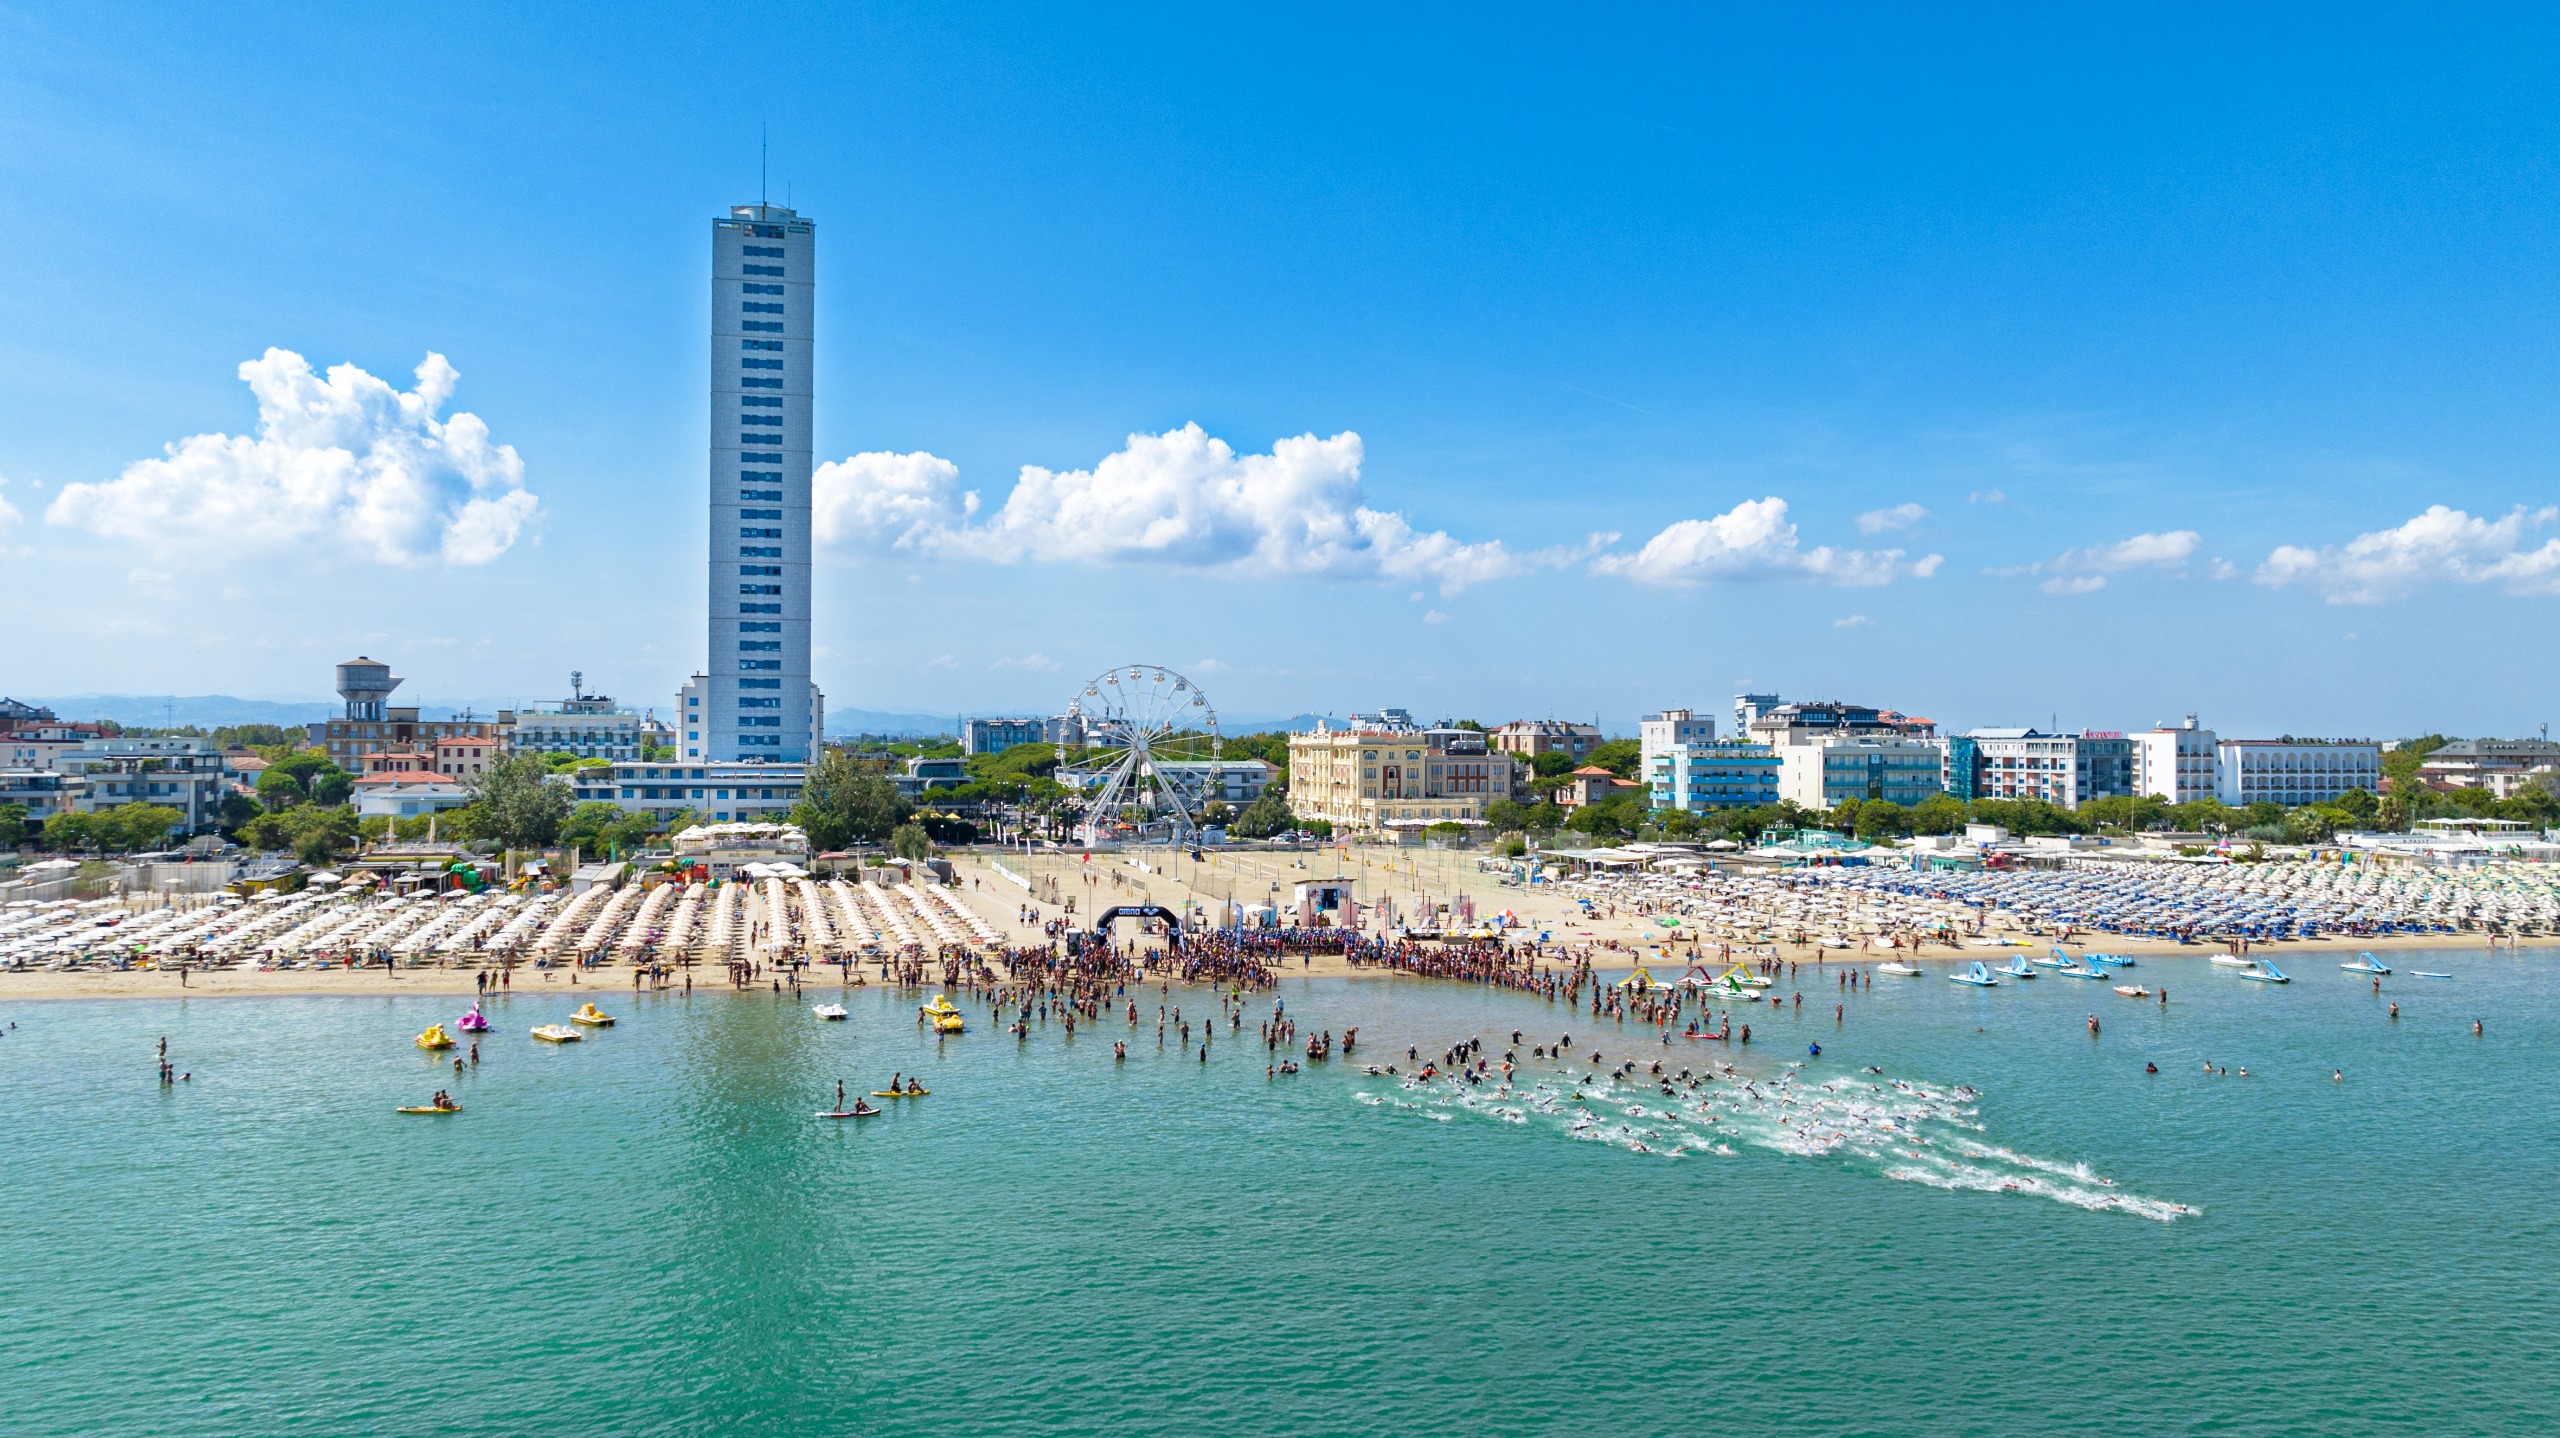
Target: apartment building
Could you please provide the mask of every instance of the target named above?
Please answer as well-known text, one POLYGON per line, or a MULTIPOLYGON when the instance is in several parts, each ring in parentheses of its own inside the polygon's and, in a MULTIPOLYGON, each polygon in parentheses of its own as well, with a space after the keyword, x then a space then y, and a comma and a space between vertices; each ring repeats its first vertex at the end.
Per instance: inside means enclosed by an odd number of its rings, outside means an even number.
POLYGON ((1551 719, 1510 721, 1490 731, 1486 742, 1493 751, 1529 758, 1551 753, 1564 754, 1580 765, 1604 740, 1596 726, 1551 719))

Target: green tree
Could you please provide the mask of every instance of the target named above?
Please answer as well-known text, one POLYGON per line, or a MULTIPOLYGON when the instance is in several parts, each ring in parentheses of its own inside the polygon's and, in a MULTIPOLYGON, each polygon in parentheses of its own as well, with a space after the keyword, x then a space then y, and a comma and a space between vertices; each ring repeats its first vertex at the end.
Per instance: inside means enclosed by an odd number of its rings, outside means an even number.
POLYGON ((1578 807, 1564 823, 1567 829, 1607 841, 1629 839, 1643 822, 1645 812, 1641 801, 1630 795, 1578 807))
POLYGON ((27 828, 26 821, 27 810, 24 804, 15 802, 0 804, 0 848, 14 848, 23 841, 27 828))
POLYGON ((1596 747, 1591 753, 1587 762, 1609 770, 1620 778, 1636 778, 1635 771, 1642 761, 1641 745, 1638 740, 1621 738, 1608 741, 1596 747))
POLYGON ((331 823, 312 824, 295 840, 294 853, 303 864, 315 867, 324 866, 337 860, 351 845, 351 839, 338 825, 331 823))
POLYGON ((64 851, 130 852, 160 848, 184 821, 184 814, 171 807, 148 804, 125 804, 87 814, 65 813, 50 817, 43 828, 47 846, 64 851))
POLYGON ((1229 826, 1229 833, 1241 838, 1258 839, 1273 837, 1296 827, 1298 821, 1291 811, 1284 796, 1268 789, 1246 806, 1229 826))
POLYGON ((270 812, 278 812, 307 801, 310 797, 307 787, 294 772, 280 766, 272 766, 261 772, 255 786, 259 802, 270 812))
POLYGON ((543 756, 522 755, 499 761, 468 783, 476 813, 475 824, 483 837, 495 840, 507 849, 534 849, 556 841, 574 805, 569 787, 550 780, 551 767, 543 756))
POLYGON ((353 844, 361 829, 353 808, 345 806, 329 807, 306 804, 255 818, 241 829, 238 842, 254 849, 270 851, 300 851, 305 839, 313 833, 325 833, 340 851, 353 844))
POLYGON ((2415 739, 2404 740, 2382 756, 2382 769, 2386 782, 2394 787, 2415 783, 2418 771, 2425 758, 2451 742, 2445 735, 2431 734, 2415 739))
POLYGON ((900 823, 889 836, 889 847, 897 856, 913 861, 919 861, 929 856, 932 849, 931 841, 925 830, 916 823, 900 823))
POLYGON ((912 813, 912 808, 877 770, 836 750, 828 750, 809 773, 790 817, 819 852, 847 850, 861 843, 878 843, 890 838, 912 813))
POLYGON ((1908 816, 1908 831, 1920 835, 1945 835, 1959 832, 1970 819, 1966 803, 1943 792, 1929 796, 1910 809, 1908 816))
POLYGON ((2231 833, 2244 826, 2245 821, 2242 815, 2214 799, 2204 799, 2174 806, 2166 811, 2166 816, 2178 831, 2203 833, 2231 833))
POLYGON ((608 854, 614 845, 617 828, 627 813, 618 805, 604 801, 590 800, 577 804, 562 824, 560 843, 577 846, 583 855, 602 856, 608 854))
POLYGON ((311 801, 322 806, 334 806, 347 803, 352 793, 353 777, 341 769, 332 767, 313 774, 306 782, 311 801))
POLYGON ((1860 806, 1853 832, 1858 839, 1870 841, 1898 837, 1911 832, 1913 824, 1911 812, 1892 800, 1868 800, 1860 806))
POLYGON ((1546 779, 1559 778, 1572 772, 1578 765, 1570 755, 1562 752, 1549 752, 1532 756, 1530 763, 1533 772, 1537 777, 1546 779))
POLYGON ((225 793, 218 807, 216 817, 217 826, 224 834, 236 837, 241 828, 254 819, 263 811, 259 801, 248 795, 233 791, 225 793))

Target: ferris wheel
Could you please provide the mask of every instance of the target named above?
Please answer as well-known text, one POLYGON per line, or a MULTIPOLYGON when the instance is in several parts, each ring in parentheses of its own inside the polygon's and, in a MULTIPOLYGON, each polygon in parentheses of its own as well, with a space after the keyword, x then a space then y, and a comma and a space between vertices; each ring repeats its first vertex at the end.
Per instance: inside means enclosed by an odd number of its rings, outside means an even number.
POLYGON ((1062 780, 1072 775, 1089 796, 1076 837, 1087 846, 1142 835, 1147 826, 1161 824, 1175 843, 1197 833, 1205 793, 1215 772, 1188 767, 1218 759, 1223 749, 1214 709, 1195 683, 1163 666, 1129 665, 1109 670, 1087 683, 1069 701, 1058 748, 1062 780))

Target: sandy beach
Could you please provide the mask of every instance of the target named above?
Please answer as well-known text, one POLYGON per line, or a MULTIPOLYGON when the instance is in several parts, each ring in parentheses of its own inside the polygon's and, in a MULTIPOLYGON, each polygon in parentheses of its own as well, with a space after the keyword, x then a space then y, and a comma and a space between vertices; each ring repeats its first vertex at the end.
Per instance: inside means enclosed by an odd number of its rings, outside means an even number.
MULTIPOLYGON (((1390 898, 1412 913, 1465 896, 1481 919, 1508 909, 1529 936, 1546 933, 1549 951, 1590 949, 1602 971, 1643 964, 1678 967, 1656 976, 1668 980, 1693 961, 1720 967, 1730 941, 1733 959, 1775 958, 1800 966, 1869 965, 1898 955, 1878 938, 1852 934, 1851 948, 1824 947, 1773 927, 1774 939, 1732 941, 1688 927, 1666 928, 1649 912, 1584 911, 1563 886, 1512 887, 1475 868, 1475 855, 1464 851, 1351 849, 1293 852, 1223 851, 1197 862, 1159 850, 1130 854, 972 852, 954 855, 959 885, 936 892, 973 911, 1009 943, 1043 944, 1039 921, 1060 917, 1049 895, 1074 895, 1083 919, 1113 904, 1154 904, 1216 913, 1223 903, 1288 902, 1292 884, 1310 880, 1350 882, 1363 905, 1390 898)), ((474 994, 479 973, 500 968, 493 960, 485 965, 254 970, 234 966, 188 972, 48 970, 0 973, 0 999, 203 998, 474 994)), ((1996 910, 1961 947, 1932 942, 1897 956, 1932 965, 2004 960, 2009 953, 2045 951, 2209 955, 2224 946, 2081 932, 2066 943, 1996 910)), ((595 995, 603 1002, 633 989, 633 969, 626 964, 538 967, 518 961, 506 992, 595 995)), ((2488 952, 2486 934, 2322 938, 2255 944, 2250 951, 2278 960, 2376 948, 2488 952)), ((1353 966, 1338 954, 1290 955, 1285 972, 1302 977, 1393 976, 1392 971, 1353 966)), ((729 991, 721 965, 696 963, 689 968, 696 992, 729 991)), ((812 995, 840 988, 839 970, 823 963, 808 970, 803 992, 812 995)), ((878 964, 866 961, 856 971, 871 984, 883 982, 878 964)), ((747 955, 768 967, 780 954, 757 948, 747 955)), ((2528 950, 2560 944, 2548 937, 2521 940, 2528 950)), ((771 993, 763 981, 747 992, 771 993)))

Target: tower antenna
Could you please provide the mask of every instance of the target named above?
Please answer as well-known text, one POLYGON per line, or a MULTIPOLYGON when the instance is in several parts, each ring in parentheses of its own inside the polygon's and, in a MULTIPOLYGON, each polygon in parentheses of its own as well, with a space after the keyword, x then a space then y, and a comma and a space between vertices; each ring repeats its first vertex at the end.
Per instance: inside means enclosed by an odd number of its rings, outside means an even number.
POLYGON ((760 126, 759 170, 759 208, 766 207, 768 202, 768 180, 769 124, 760 126))

